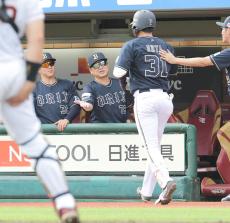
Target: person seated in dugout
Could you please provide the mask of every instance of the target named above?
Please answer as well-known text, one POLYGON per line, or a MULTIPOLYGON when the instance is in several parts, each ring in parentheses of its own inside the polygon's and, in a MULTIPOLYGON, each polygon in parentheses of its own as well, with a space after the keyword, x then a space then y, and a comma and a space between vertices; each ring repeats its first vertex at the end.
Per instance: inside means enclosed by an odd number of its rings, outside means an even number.
POLYGON ((82 100, 77 100, 76 103, 80 105, 85 111, 90 112, 89 122, 94 123, 123 123, 127 122, 128 116, 127 103, 124 91, 120 80, 113 78, 109 77, 109 69, 108 60, 102 52, 96 52, 88 57, 88 64, 90 72, 95 79, 89 83, 84 87, 82 95, 82 100))
POLYGON ((73 102, 79 99, 74 83, 69 80, 64 79, 60 79, 56 77, 56 71, 55 67, 56 59, 49 53, 43 53, 43 60, 40 70, 39 68, 40 80, 36 84, 36 86, 33 92, 35 110, 37 116, 40 120, 42 124, 55 124, 59 131, 63 131, 69 123, 71 123, 74 118, 80 114, 81 107, 73 102))

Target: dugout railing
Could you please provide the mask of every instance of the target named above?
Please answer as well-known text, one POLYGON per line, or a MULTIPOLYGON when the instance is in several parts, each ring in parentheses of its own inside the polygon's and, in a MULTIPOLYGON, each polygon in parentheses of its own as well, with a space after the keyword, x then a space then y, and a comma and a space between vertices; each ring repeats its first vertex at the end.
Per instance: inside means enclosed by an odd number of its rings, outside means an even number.
MULTIPOLYGON (((74 171, 71 171, 71 165, 66 171, 68 181, 71 191, 77 199, 137 199, 136 188, 141 185, 143 177, 143 171, 107 171, 108 167, 104 167, 105 171, 85 171, 81 169, 81 171, 77 171, 78 168, 76 164, 74 171)), ((200 199, 200 183, 197 174, 196 132, 196 128, 192 125, 175 123, 171 123, 166 126, 164 134, 184 134, 184 157, 180 157, 184 160, 184 171, 170 171, 170 175, 177 181, 177 188, 173 198, 175 199, 188 201, 200 199)), ((37 179, 33 171, 26 172, 20 171, 21 172, 13 171, 4 171, 3 165, 4 161, 0 160, 0 199, 20 199, 24 198, 29 199, 46 198, 46 194, 42 186, 37 179)), ((76 138, 85 135, 90 142, 92 135, 100 136, 101 135, 116 135, 122 134, 133 135, 137 136, 137 131, 135 123, 115 124, 89 124, 81 123, 79 124, 69 124, 63 133, 59 132, 54 125, 42 125, 42 131, 46 136, 52 135, 58 138, 65 136, 76 136, 76 138)), ((4 126, 0 126, 0 146, 3 139, 4 141, 7 134, 4 126)), ((153 198, 157 198, 162 190, 157 186, 155 192, 154 190, 153 198)), ((95 142, 99 144, 103 142, 95 142)), ((106 136, 104 140, 106 141, 106 136)))

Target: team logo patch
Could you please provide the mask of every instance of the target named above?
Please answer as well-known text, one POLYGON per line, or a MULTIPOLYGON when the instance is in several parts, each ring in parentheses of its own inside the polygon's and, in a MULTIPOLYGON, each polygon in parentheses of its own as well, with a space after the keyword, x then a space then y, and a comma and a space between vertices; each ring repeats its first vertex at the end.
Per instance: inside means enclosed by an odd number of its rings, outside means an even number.
POLYGON ((153 20, 151 19, 149 19, 149 26, 153 26, 153 20))
POLYGON ((83 93, 82 96, 84 97, 88 97, 92 95, 91 93, 83 93))
POLYGON ((97 54, 93 54, 93 59, 96 60, 98 59, 98 55, 97 54))
POLYGON ((82 95, 82 99, 83 101, 87 101, 90 100, 90 99, 92 95, 91 93, 83 93, 82 95))

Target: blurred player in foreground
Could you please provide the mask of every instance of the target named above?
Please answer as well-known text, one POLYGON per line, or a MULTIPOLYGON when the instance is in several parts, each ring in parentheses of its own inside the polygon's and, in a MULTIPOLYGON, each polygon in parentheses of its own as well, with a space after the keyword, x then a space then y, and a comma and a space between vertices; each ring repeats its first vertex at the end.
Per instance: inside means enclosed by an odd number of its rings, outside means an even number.
MULTIPOLYGON (((196 67, 200 67, 215 66, 217 69, 225 74, 227 81, 228 89, 228 93, 230 96, 230 48, 228 48, 221 51, 211 55, 204 57, 184 58, 178 58, 174 56, 171 52, 163 50, 160 51, 161 58, 171 64, 178 64, 186 66, 196 67)), ((230 44, 230 16, 228 17, 227 17, 223 23, 221 22, 216 22, 216 24, 222 28, 222 39, 223 43, 225 43, 230 44)), ((226 197, 222 198, 222 201, 230 201, 230 195, 226 196, 226 197)))
POLYGON ((1 69, 0 82, 0 109, 1 117, 9 134, 22 149, 31 160, 33 166, 39 178, 44 185, 50 196, 53 200, 55 208, 62 222, 63 223, 79 223, 76 213, 76 207, 74 198, 70 193, 54 147, 50 147, 40 131, 40 123, 35 114, 31 93, 35 85, 37 73, 42 61, 42 50, 44 42, 44 15, 39 5, 39 0, 6 0, 8 1, 0 0, 0 65, 1 69), (25 33, 27 41, 27 49, 24 57, 20 39, 25 33))
POLYGON ((153 36, 153 32, 156 26, 156 20, 155 16, 151 11, 145 10, 139 10, 134 15, 132 25, 133 34, 136 38, 127 42, 122 48, 113 72, 115 77, 120 78, 128 73, 130 78, 130 89, 135 98, 134 109, 135 119, 139 134, 142 139, 148 154, 148 161, 143 181, 142 188, 137 188, 137 193, 141 196, 142 200, 147 201, 151 199, 157 181, 162 189, 162 192, 155 203, 167 204, 171 201, 173 192, 176 190, 176 183, 169 175, 169 173, 161 153, 160 144, 166 123, 173 111, 173 104, 167 92, 168 90, 168 75, 177 72, 177 66, 173 66, 160 59, 159 50, 163 48, 172 52, 174 51, 173 48, 160 38, 153 36))

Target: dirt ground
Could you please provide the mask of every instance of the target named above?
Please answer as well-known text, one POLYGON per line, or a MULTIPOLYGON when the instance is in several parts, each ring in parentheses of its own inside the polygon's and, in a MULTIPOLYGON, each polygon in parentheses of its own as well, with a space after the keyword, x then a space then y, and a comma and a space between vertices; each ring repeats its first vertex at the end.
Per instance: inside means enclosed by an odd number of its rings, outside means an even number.
MULTIPOLYGON (((116 202, 79 202, 77 203, 79 207, 79 208, 84 207, 93 207, 98 208, 109 207, 114 208, 119 207, 117 208, 126 207, 145 207, 152 206, 154 202, 143 203, 145 202, 120 202, 114 201, 116 202)), ((230 202, 180 202, 176 202, 174 201, 167 205, 167 207, 173 208, 178 207, 199 207, 204 208, 202 207, 207 207, 224 208, 222 207, 230 208, 230 202)), ((29 206, 32 207, 42 207, 42 206, 46 207, 52 206, 52 202, 44 202, 46 203, 40 202, 2 202, 1 204, 0 202, 0 206, 5 207, 9 206, 14 207, 18 206, 25 207, 29 206)), ((166 207, 164 206, 160 206, 160 205, 157 207, 166 207)))

